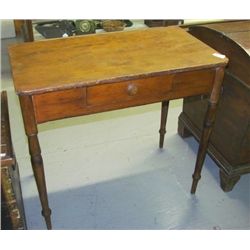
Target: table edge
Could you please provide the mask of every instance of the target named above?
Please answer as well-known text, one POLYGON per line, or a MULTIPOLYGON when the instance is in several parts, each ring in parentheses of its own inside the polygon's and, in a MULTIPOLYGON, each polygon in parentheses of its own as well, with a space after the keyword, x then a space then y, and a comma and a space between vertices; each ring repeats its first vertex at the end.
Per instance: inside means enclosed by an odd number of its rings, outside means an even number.
POLYGON ((67 84, 63 83, 63 85, 58 84, 58 86, 54 87, 46 87, 34 89, 21 90, 15 89, 16 93, 21 96, 28 95, 32 96, 33 95, 40 94, 57 91, 61 91, 70 89, 86 87, 94 86, 100 84, 107 84, 117 82, 127 81, 131 80, 135 80, 143 78, 160 76, 165 75, 178 73, 196 70, 214 69, 220 67, 226 67, 226 66, 228 62, 228 58, 224 58, 222 62, 214 64, 208 65, 204 65, 182 69, 176 69, 164 71, 147 73, 148 74, 141 74, 124 76, 105 79, 98 81, 80 82, 76 82, 67 84))

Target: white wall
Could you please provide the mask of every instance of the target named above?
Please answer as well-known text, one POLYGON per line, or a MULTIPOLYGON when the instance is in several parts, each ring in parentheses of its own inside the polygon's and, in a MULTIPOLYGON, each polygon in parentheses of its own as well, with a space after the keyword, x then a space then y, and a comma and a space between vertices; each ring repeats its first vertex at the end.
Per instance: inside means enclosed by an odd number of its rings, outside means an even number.
POLYGON ((222 19, 184 19, 184 24, 189 25, 195 24, 199 24, 212 22, 225 21, 222 19))
POLYGON ((8 38, 15 37, 16 35, 15 33, 14 22, 13 20, 9 20, 5 19, 6 20, 0 20, 1 24, 1 38, 8 38))

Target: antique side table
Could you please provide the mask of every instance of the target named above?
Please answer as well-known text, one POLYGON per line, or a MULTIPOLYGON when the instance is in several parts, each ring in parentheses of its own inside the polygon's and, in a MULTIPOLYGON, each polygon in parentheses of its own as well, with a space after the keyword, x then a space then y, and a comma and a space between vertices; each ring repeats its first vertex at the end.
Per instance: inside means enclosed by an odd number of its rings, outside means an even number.
POLYGON ((38 138, 38 130, 37 125, 45 122, 64 118, 89 114, 158 102, 162 102, 162 107, 160 133, 160 148, 163 145, 169 100, 201 94, 210 94, 209 102, 195 168, 191 193, 195 192, 205 157, 209 137, 215 117, 216 105, 218 101, 225 68, 228 60, 223 56, 180 28, 176 27, 160 28, 149 28, 130 31, 99 34, 49 40, 15 45, 10 47, 9 52, 12 68, 15 89, 19 97, 25 129, 28 140, 32 166, 42 207, 42 213, 45 218, 47 228, 51 230, 51 211, 49 207, 43 163, 38 138))

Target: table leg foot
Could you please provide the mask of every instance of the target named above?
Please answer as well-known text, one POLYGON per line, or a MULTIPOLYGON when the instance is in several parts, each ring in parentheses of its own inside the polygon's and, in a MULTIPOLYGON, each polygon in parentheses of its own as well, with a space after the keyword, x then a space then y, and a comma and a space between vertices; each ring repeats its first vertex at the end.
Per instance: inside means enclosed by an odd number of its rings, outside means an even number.
POLYGON ((200 141, 197 157, 195 168, 193 175, 193 181, 192 185, 191 192, 193 195, 195 193, 198 182, 200 180, 201 176, 202 167, 205 159, 206 153, 207 148, 211 132, 212 132, 212 128, 215 118, 216 104, 209 103, 207 111, 204 122, 203 130, 200 141))
POLYGON ((212 129, 215 119, 217 108, 217 102, 218 104, 221 88, 221 86, 224 74, 224 68, 217 68, 215 74, 214 84, 210 97, 208 104, 208 106, 203 125, 202 135, 201 135, 199 147, 196 161, 195 168, 193 176, 193 181, 191 189, 191 193, 193 194, 195 193, 198 182, 201 177, 201 173, 206 154, 207 149, 212 129))
POLYGON ((43 217, 44 217, 46 223, 47 229, 51 230, 52 229, 51 216, 51 209, 48 208, 47 210, 42 210, 42 212, 41 212, 43 217))
POLYGON ((21 107, 24 123, 25 130, 28 140, 29 151, 31 159, 31 163, 36 183, 37 187, 42 208, 42 213, 45 219, 46 224, 48 229, 52 229, 51 222, 51 211, 49 207, 48 200, 47 190, 46 185, 44 169, 42 156, 38 138, 38 133, 34 110, 33 105, 32 97, 28 95, 19 96, 21 107))
POLYGON ((164 101, 162 102, 161 111, 161 122, 159 132, 160 133, 159 148, 163 148, 164 143, 164 139, 166 131, 166 124, 168 112, 169 105, 169 101, 164 101))
POLYGON ((199 179, 200 181, 201 176, 199 175, 196 176, 196 175, 191 176, 193 177, 193 180, 191 190, 191 194, 193 194, 197 191, 196 190, 198 184, 199 179))
POLYGON ((51 221, 50 217, 51 213, 51 209, 49 208, 48 201, 47 191, 44 172, 43 161, 41 154, 40 146, 39 144, 37 134, 28 136, 29 147, 31 158, 32 167, 37 186, 41 203, 42 207, 42 215, 44 216, 46 224, 48 229, 51 229, 51 221))
POLYGON ((231 176, 227 174, 222 170, 220 170, 220 185, 224 192, 228 192, 232 190, 236 183, 239 181, 241 176, 240 175, 232 176, 231 176))
POLYGON ((181 120, 181 117, 182 113, 179 117, 178 122, 178 131, 177 131, 179 135, 183 138, 186 138, 192 136, 192 134, 189 129, 185 126, 184 122, 181 120))

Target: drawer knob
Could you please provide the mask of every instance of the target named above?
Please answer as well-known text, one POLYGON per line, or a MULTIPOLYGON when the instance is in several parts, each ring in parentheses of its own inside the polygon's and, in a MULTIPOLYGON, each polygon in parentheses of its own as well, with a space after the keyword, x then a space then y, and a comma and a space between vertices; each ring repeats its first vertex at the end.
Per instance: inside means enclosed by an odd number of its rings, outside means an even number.
POLYGON ((138 91, 138 87, 134 84, 129 84, 127 89, 128 95, 132 96, 136 95, 138 91))

